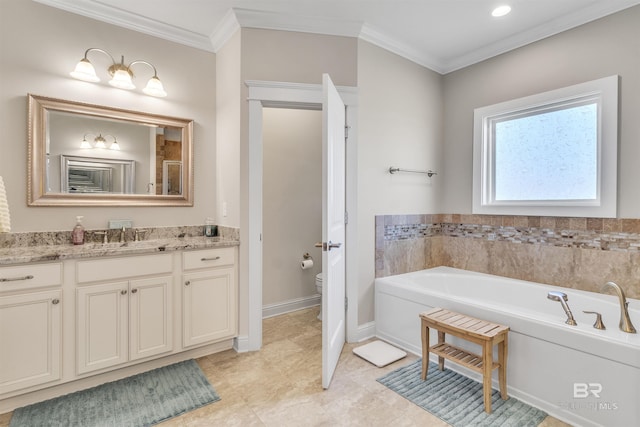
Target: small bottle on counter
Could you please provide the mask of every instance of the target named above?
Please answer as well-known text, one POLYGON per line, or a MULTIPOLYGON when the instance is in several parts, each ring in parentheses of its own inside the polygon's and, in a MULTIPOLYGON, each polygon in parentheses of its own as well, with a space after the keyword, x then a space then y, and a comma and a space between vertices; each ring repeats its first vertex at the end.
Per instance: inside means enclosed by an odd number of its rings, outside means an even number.
POLYGON ((204 235, 207 237, 212 237, 217 236, 217 227, 218 226, 214 225, 214 221, 212 218, 208 217, 209 218, 206 218, 204 230, 204 235))
POLYGON ((82 223, 83 216, 77 216, 76 219, 76 224, 72 231, 72 243, 75 245, 80 245, 84 244, 84 237, 85 231, 83 226, 82 223))

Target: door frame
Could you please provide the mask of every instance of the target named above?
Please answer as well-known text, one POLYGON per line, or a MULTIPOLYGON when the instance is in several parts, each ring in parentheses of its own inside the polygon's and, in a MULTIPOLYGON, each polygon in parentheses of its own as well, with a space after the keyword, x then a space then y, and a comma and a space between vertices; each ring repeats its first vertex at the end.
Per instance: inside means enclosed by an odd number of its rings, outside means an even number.
MULTIPOLYGON (((244 83, 248 87, 249 138, 248 161, 249 172, 248 183, 248 229, 242 242, 248 245, 248 302, 248 329, 246 337, 239 337, 235 348, 239 351, 256 351, 262 347, 262 215, 263 142, 262 138, 263 108, 268 107, 300 109, 322 109, 322 85, 266 81, 248 80, 244 83)), ((336 86, 345 104, 349 129, 346 151, 346 209, 348 213, 348 222, 346 226, 346 292, 348 303, 346 318, 346 333, 347 341, 352 342, 357 339, 358 319, 357 195, 357 87, 336 86)))

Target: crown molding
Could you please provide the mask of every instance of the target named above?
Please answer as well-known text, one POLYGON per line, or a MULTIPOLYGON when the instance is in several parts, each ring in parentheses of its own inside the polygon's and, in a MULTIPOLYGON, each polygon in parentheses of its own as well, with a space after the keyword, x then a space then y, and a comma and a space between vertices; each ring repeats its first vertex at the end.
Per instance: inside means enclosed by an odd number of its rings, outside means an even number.
POLYGON ((39 3, 97 20, 163 39, 171 41, 203 50, 213 52, 213 44, 209 37, 173 26, 155 21, 145 17, 136 14, 112 7, 96 1, 84 0, 33 0, 39 3))
POLYGON ((640 1, 630 0, 613 0, 605 3, 595 3, 578 11, 550 21, 526 31, 521 32, 510 37, 459 56, 447 62, 442 72, 444 74, 452 72, 483 61, 510 51, 577 27, 618 12, 640 3, 640 1))
POLYGON ((240 27, 239 23, 233 9, 230 9, 225 15, 217 27, 210 36, 213 52, 217 53, 231 38, 240 27))
POLYGON ((377 30, 368 24, 363 24, 359 38, 391 52, 420 65, 442 74, 446 71, 446 64, 427 53, 414 48, 410 45, 396 40, 377 30))
POLYGON ((436 56, 393 38, 364 22, 262 11, 239 8, 231 8, 211 35, 204 35, 152 20, 143 16, 122 10, 94 0, 33 0, 42 4, 188 46, 215 53, 226 44, 239 28, 255 28, 284 31, 290 31, 359 38, 441 74, 446 74, 507 52, 639 4, 640 0, 612 0, 594 3, 576 12, 548 22, 544 24, 448 60, 436 56))
POLYGON ((240 8, 234 8, 233 10, 241 28, 256 28, 274 30, 302 32, 337 36, 358 37, 364 22, 346 20, 332 19, 322 17, 260 11, 240 8))

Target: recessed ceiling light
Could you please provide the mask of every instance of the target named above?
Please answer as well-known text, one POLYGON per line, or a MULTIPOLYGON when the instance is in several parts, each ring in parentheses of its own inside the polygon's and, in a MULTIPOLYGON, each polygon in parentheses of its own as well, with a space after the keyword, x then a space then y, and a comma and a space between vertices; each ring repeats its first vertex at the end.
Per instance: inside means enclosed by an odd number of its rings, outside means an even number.
POLYGON ((492 16, 495 17, 501 17, 506 15, 511 11, 511 7, 507 5, 503 5, 496 8, 492 11, 492 16))

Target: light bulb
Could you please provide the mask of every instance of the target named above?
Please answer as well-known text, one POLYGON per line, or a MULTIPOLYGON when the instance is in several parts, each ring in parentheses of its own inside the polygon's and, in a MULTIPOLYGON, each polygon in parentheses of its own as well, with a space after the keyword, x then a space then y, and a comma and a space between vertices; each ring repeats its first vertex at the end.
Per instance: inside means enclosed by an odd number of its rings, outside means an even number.
POLYGON ((166 97, 167 95, 163 87, 162 83, 157 76, 153 76, 148 82, 146 86, 143 90, 144 93, 151 96, 160 97, 166 97))
POLYGON ((89 82, 99 82, 100 80, 95 71, 93 65, 89 62, 87 58, 83 58, 83 59, 79 61, 75 68, 73 72, 70 73, 71 76, 77 79, 89 82))
POLYGON ((105 142, 106 140, 100 134, 99 136, 95 138, 95 147, 98 148, 102 148, 100 149, 106 148, 105 142))
POLYGON ((492 12, 492 16, 495 17, 501 17, 506 15, 511 12, 511 7, 507 5, 501 5, 503 6, 496 7, 492 12))
POLYGON ((118 69, 114 74, 112 79, 108 83, 113 86, 118 88, 130 90, 136 88, 131 79, 131 74, 125 69, 118 69))

